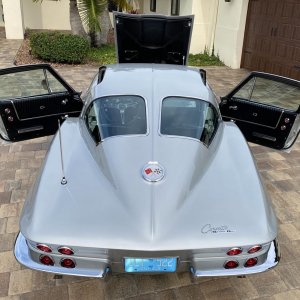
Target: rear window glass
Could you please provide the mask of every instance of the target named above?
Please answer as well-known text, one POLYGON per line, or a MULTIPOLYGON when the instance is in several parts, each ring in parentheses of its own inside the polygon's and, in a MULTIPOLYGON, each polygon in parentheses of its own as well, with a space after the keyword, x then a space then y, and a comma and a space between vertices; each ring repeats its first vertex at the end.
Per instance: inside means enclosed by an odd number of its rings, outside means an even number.
POLYGON ((161 134, 168 135, 183 136, 197 139, 208 145, 215 134, 218 124, 218 115, 214 107, 209 103, 205 101, 197 99, 178 97, 169 97, 164 99, 162 103, 161 120, 161 134))
POLYGON ((100 135, 102 139, 112 136, 121 135, 125 135, 146 134, 147 130, 146 113, 146 108, 144 99, 139 96, 130 96, 112 96, 99 98, 93 102, 91 107, 87 112, 87 120, 90 131, 100 135))

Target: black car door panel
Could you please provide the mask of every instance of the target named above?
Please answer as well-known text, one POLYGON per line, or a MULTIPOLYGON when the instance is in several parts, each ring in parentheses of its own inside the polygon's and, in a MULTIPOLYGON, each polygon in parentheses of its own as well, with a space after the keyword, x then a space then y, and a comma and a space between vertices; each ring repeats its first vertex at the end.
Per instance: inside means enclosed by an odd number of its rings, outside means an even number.
POLYGON ((76 116, 80 114, 83 105, 78 93, 61 78, 57 72, 48 65, 43 64, 41 65, 31 65, 4 69, 0 70, 0 114, 1 118, 0 127, 0 134, 4 140, 17 141, 54 134, 58 127, 58 121, 62 122, 65 115, 76 116))
POLYGON ((226 96, 221 98, 220 108, 222 116, 225 121, 234 121, 243 133, 245 137, 248 141, 276 149, 280 150, 289 148, 296 139, 299 133, 299 125, 295 123, 299 122, 300 102, 300 82, 291 79, 269 74, 253 72, 230 93, 226 96))

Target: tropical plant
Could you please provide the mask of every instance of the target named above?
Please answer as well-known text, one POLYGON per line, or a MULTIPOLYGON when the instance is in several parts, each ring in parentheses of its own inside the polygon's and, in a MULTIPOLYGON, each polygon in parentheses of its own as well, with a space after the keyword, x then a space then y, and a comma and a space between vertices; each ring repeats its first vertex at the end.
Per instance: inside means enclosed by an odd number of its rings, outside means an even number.
POLYGON ((78 5, 78 10, 81 17, 82 22, 88 27, 89 33, 91 40, 91 45, 95 47, 99 45, 99 41, 98 43, 99 37, 97 40, 97 35, 101 30, 99 21, 99 17, 101 14, 105 9, 107 5, 107 0, 79 0, 77 1, 78 5))
MULTIPOLYGON (((92 46, 98 46, 102 43, 106 44, 109 31, 111 27, 110 21, 108 13, 108 0, 70 0, 70 21, 71 29, 73 34, 82 36, 87 37, 85 30, 83 25, 86 25, 89 31, 90 38, 92 46), (101 38, 100 35, 100 31, 101 33, 101 38)), ((127 11, 132 9, 131 5, 125 0, 110 0, 115 3, 120 10, 125 10, 127 11)), ((38 2, 42 3, 44 0, 31 0, 34 2, 38 2)))

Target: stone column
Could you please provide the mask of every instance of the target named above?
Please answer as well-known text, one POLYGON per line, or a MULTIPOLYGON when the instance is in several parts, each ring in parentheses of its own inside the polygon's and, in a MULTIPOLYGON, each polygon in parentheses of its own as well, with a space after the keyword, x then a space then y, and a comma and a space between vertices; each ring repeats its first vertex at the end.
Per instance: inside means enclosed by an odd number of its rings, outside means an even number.
POLYGON ((24 25, 23 18, 22 5, 21 0, 2 0, 3 8, 5 23, 6 38, 9 39, 23 39, 24 37, 24 25))

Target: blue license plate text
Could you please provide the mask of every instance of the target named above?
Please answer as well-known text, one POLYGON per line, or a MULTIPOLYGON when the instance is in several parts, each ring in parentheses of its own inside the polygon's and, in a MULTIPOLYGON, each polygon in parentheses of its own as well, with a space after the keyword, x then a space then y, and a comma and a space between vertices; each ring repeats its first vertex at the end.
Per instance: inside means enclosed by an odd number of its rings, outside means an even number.
POLYGON ((125 258, 125 272, 174 272, 176 271, 177 259, 174 257, 166 257, 164 258, 125 258))

